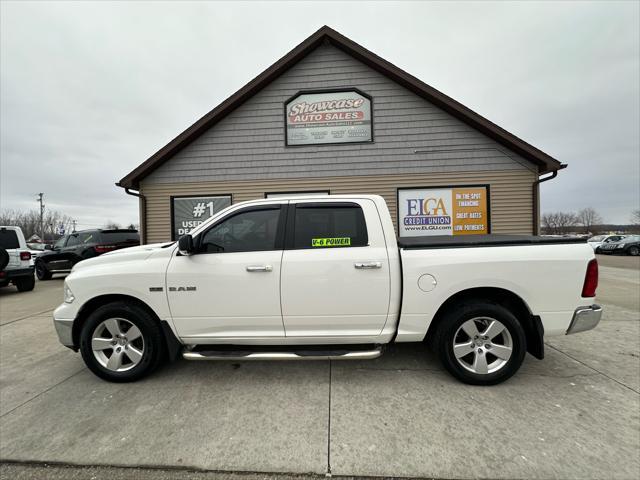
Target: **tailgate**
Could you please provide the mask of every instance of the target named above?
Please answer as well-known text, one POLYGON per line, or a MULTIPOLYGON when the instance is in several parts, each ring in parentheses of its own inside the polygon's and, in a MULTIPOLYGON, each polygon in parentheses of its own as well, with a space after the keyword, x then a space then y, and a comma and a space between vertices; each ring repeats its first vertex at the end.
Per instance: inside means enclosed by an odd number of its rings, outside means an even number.
POLYGON ((15 268, 19 268, 22 266, 22 262, 20 259, 20 255, 19 251, 13 250, 7 250, 7 252, 9 256, 9 261, 5 269, 15 268))

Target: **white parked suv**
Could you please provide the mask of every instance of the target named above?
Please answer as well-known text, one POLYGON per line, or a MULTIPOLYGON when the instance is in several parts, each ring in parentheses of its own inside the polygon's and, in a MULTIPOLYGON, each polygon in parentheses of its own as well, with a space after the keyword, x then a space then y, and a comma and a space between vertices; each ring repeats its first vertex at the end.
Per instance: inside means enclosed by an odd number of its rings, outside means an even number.
POLYGON ((197 360, 365 359, 378 357, 390 342, 430 342, 448 371, 465 383, 487 385, 503 382, 518 370, 527 351, 541 360, 544 354, 544 336, 571 334, 596 327, 603 309, 593 303, 599 274, 593 250, 581 239, 499 235, 418 237, 396 240, 392 219, 382 196, 361 195, 357 196, 314 196, 259 200, 231 205, 176 242, 127 248, 76 264, 64 284, 64 302, 54 311, 54 321, 61 343, 81 353, 86 364, 96 375, 111 381, 133 381, 150 373, 165 356, 197 360))
POLYGON ((31 258, 31 253, 28 248, 21 228, 16 226, 0 226, 0 287, 8 286, 11 282, 21 292, 33 290, 35 284, 34 267, 31 258))
POLYGON ((623 235, 615 234, 617 235, 599 235, 591 237, 587 240, 588 244, 593 248, 594 252, 600 253, 600 247, 606 244, 618 242, 626 237, 623 235))

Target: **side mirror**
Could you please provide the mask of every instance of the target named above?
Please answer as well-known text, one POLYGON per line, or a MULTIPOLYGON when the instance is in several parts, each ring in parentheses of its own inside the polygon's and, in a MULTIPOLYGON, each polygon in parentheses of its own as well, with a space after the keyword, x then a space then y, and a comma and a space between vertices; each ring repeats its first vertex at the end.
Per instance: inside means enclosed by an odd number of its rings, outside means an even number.
POLYGON ((51 245, 47 244, 44 245, 44 250, 51 250, 49 251, 53 250, 53 247, 51 245))
POLYGON ((183 255, 190 255, 195 252, 193 238, 189 233, 180 237, 178 241, 179 252, 183 255))

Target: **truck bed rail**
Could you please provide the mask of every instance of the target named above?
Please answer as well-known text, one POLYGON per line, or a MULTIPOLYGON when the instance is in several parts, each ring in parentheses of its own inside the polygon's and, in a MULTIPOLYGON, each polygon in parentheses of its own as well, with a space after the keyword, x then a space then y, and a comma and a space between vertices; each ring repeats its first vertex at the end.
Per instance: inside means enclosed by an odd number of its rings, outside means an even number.
POLYGON ((411 237, 400 237, 398 240, 399 247, 405 249, 457 248, 474 247, 509 246, 526 245, 570 244, 582 243, 586 243, 586 238, 576 237, 547 237, 528 235, 488 234, 481 235, 470 235, 450 236, 446 235, 411 237))

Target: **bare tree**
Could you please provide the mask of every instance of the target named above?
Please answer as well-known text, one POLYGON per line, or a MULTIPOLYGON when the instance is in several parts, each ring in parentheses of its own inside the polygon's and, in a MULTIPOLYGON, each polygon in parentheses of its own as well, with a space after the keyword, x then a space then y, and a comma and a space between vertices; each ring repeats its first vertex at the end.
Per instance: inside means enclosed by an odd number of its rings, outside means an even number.
POLYGON ((579 211, 577 215, 577 219, 578 223, 584 227, 585 232, 589 232, 593 233, 593 226, 602 224, 603 222, 602 218, 594 208, 588 207, 579 211))
POLYGON ((578 222, 577 216, 571 212, 554 212, 545 214, 541 218, 544 231, 546 234, 559 235, 569 233, 572 227, 576 226, 578 222))
MULTIPOLYGON (((23 211, 12 209, 8 209, 0 211, 0 225, 6 225, 17 226, 21 228, 26 238, 28 238, 35 234, 40 235, 40 213, 36 210, 23 211)), ((55 237, 57 230, 61 227, 67 232, 72 223, 71 217, 60 212, 46 209, 44 218, 45 232, 47 236, 55 237)))
POLYGON ((632 224, 636 225, 640 225, 640 209, 637 209, 632 212, 631 220, 632 224))
POLYGON ((107 229, 120 229, 121 227, 119 223, 109 220, 108 220, 104 228, 107 229))

